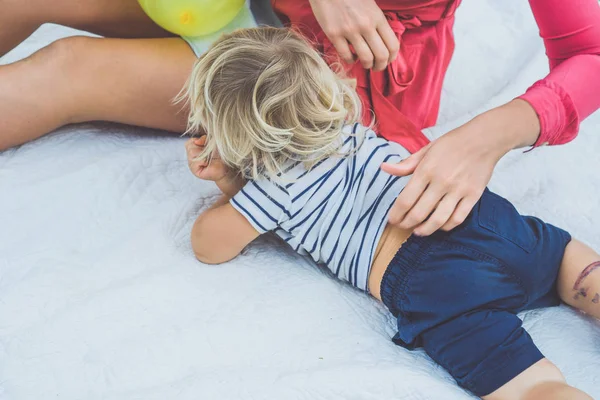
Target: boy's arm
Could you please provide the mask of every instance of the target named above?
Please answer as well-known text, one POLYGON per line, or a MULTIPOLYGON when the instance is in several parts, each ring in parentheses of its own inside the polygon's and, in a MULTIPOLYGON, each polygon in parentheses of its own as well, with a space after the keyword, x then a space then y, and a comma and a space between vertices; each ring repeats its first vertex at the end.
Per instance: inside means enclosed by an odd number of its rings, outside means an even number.
POLYGON ((224 194, 219 199, 215 204, 201 214, 194 223, 191 235, 192 247, 197 259, 206 264, 219 264, 233 259, 251 242, 259 236, 259 232, 248 222, 246 218, 228 202, 245 184, 244 180, 235 178, 231 179, 225 178, 215 182, 224 194))
POLYGON ((213 206, 201 214, 197 219, 194 224, 191 235, 192 247, 198 260, 206 264, 219 264, 230 260, 234 258, 251 242, 259 236, 257 230, 229 203, 230 197, 224 194, 213 206))

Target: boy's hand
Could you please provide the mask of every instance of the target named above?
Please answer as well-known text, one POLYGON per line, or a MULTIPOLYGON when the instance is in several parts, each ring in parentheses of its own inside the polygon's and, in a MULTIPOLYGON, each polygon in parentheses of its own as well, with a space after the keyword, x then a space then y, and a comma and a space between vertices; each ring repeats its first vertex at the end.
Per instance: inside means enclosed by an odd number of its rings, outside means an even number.
POLYGON ((192 138, 187 141, 185 145, 188 159, 188 164, 191 171, 195 176, 203 180, 207 180, 216 182, 225 178, 229 175, 230 169, 224 165, 218 156, 213 156, 210 162, 197 160, 197 158, 204 149, 206 141, 206 135, 199 138, 192 138))
POLYGON ((185 143, 188 160, 188 164, 191 171, 195 176, 203 180, 214 181, 222 192, 229 197, 233 197, 246 183, 244 179, 235 175, 233 171, 223 163, 216 153, 212 158, 210 162, 195 160, 203 150, 206 142, 206 136, 198 138, 192 138, 185 143))

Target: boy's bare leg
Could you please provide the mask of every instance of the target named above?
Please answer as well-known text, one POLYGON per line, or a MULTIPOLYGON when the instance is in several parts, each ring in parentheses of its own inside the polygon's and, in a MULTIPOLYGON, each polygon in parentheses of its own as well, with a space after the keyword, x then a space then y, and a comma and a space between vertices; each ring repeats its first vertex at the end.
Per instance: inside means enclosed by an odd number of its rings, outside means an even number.
POLYGON ((543 359, 538 362, 489 395, 483 397, 484 400, 593 400, 590 396, 579 390, 568 385, 559 369, 553 363, 546 359, 543 359))
POLYGON ((526 394, 523 398, 523 400, 593 400, 593 398, 579 390, 570 386, 563 382, 547 382, 535 386, 529 391, 526 394))
MULTIPOLYGON (((558 291, 562 301, 600 319, 600 255, 583 243, 574 239, 566 247, 558 279, 558 291)), ((535 364, 493 393, 483 398, 487 400, 506 400, 510 399, 537 400, 567 400, 592 399, 591 397, 566 383, 558 368, 548 360, 544 359, 535 364)))
POLYGON ((600 255, 583 243, 574 239, 567 246, 559 274, 558 285, 558 290, 561 298, 564 302, 593 316, 600 319, 600 255))

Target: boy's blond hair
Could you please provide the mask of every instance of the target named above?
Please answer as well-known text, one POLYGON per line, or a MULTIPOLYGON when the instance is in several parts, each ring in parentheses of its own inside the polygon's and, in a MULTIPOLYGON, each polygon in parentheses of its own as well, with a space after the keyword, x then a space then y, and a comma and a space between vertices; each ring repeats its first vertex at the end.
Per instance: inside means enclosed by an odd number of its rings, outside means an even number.
POLYGON ((191 109, 188 124, 188 133, 207 133, 206 147, 198 158, 208 160, 216 152, 224 163, 248 179, 255 179, 262 173, 275 178, 291 160, 305 162, 308 167, 325 158, 338 153, 342 144, 341 131, 344 125, 358 121, 361 112, 360 103, 352 82, 342 78, 332 71, 316 51, 301 37, 289 29, 262 27, 240 30, 224 35, 198 60, 188 83, 181 96, 188 101, 191 109))

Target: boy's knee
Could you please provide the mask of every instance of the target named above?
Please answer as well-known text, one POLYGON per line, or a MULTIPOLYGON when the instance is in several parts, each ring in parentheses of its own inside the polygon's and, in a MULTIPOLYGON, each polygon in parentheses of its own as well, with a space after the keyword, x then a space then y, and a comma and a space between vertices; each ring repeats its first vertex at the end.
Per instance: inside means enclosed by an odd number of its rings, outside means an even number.
POLYGON ((523 396, 523 400, 593 400, 593 398, 578 389, 570 386, 564 382, 551 381, 541 383, 535 386, 523 396))
POLYGON ((544 358, 528 371, 531 373, 526 377, 529 382, 527 390, 525 390, 523 396, 516 397, 525 400, 593 400, 591 397, 582 391, 567 384, 564 377, 556 365, 544 358))
POLYGON ((558 382, 563 382, 565 379, 562 373, 558 367, 548 359, 544 358, 537 363, 538 370, 537 368, 536 372, 536 376, 540 377, 540 379, 545 379, 558 382))
POLYGON ((531 366, 494 392, 482 398, 486 400, 494 400, 525 399, 529 400, 542 398, 537 397, 539 393, 546 393, 547 387, 561 387, 565 384, 565 380, 560 370, 550 361, 544 358, 531 366))

